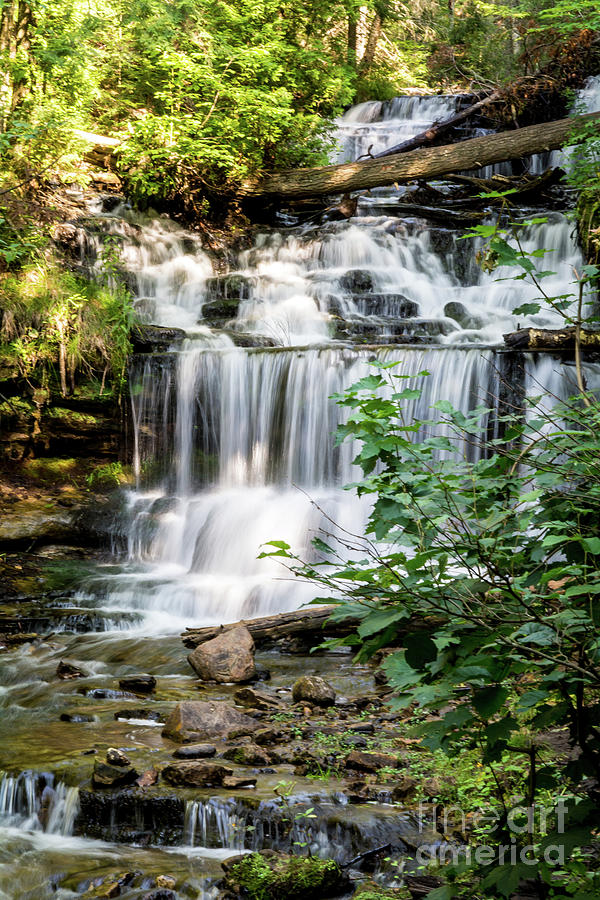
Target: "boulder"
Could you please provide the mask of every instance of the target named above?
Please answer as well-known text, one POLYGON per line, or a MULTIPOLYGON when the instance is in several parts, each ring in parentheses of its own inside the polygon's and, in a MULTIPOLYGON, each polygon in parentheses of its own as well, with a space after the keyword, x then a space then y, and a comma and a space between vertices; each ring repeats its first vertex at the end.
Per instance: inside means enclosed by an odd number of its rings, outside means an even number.
POLYGON ((130 338, 135 353, 150 353, 167 350, 174 344, 181 344, 186 337, 186 332, 180 328, 138 323, 131 329, 130 338))
POLYGON ((233 731, 238 735, 242 731, 249 735, 259 727, 257 722, 225 702, 184 701, 178 703, 168 718, 162 731, 163 736, 180 743, 194 743, 215 738, 227 739, 233 731))
POLYGON ((296 702, 306 701, 324 707, 330 706, 335 703, 336 695, 335 690, 321 676, 308 675, 300 677, 294 684, 292 691, 293 700, 296 702))
POLYGON ((228 776, 223 779, 222 786, 227 789, 252 788, 256 786, 257 778, 252 776, 228 776))
POLYGON ((233 776, 233 769, 217 763, 201 761, 193 761, 180 761, 167 765, 162 771, 162 779, 173 786, 196 787, 212 787, 222 785, 224 777, 233 776))
POLYGON ((361 294, 369 292, 373 290, 373 275, 369 270, 356 269, 349 270, 340 277, 339 282, 341 289, 348 293, 361 294))
POLYGON ((199 645, 187 658, 192 667, 202 679, 214 681, 221 683, 240 682, 247 682, 254 678, 256 672, 254 660, 254 642, 251 634, 245 626, 241 625, 223 632, 216 637, 199 645))
POLYGON ((191 760, 196 759, 209 758, 215 756, 216 752, 216 746, 206 743, 200 743, 198 744, 192 744, 183 746, 179 748, 173 753, 173 757, 177 759, 186 759, 191 760))
POLYGON ((119 680, 119 685, 122 690, 129 691, 139 694, 148 694, 154 691, 156 684, 156 680, 153 676, 147 675, 130 675, 119 680))
POLYGON ((256 900, 260 897, 267 897, 271 900, 314 900, 343 895, 350 890, 351 884, 348 876, 335 861, 330 859, 324 860, 310 857, 290 856, 267 851, 260 853, 252 853, 223 863, 226 885, 236 896, 243 895, 252 900, 256 900))
POLYGON ((381 752, 371 752, 360 750, 354 750, 347 757, 345 763, 346 768, 361 770, 361 771, 374 772, 384 767, 399 768, 405 765, 405 761, 395 755, 381 752))
POLYGON ((235 692, 234 697, 235 701, 241 705, 260 710, 275 710, 282 709, 285 705, 276 697, 268 693, 252 688, 245 687, 235 692))
POLYGON ((391 792, 392 800, 395 802, 405 801, 413 798, 416 794, 418 789, 419 783, 417 779, 409 776, 403 776, 392 788, 391 792))
POLYGON ((122 750, 115 748, 109 748, 106 754, 106 761, 110 766, 126 767, 131 765, 131 761, 122 750))
POLYGON ((63 680, 68 680, 78 678, 87 677, 85 672, 78 667, 70 663, 61 660, 57 667, 56 673, 59 678, 63 680))
POLYGON ((138 774, 134 768, 130 766, 117 766, 106 763, 96 759, 94 763, 94 769, 92 777, 92 783, 94 787, 101 788, 120 787, 131 784, 137 780, 138 774))
POLYGON ((229 748, 222 754, 222 757, 239 765, 248 766, 267 766, 271 761, 269 754, 263 749, 254 743, 251 743, 229 748))

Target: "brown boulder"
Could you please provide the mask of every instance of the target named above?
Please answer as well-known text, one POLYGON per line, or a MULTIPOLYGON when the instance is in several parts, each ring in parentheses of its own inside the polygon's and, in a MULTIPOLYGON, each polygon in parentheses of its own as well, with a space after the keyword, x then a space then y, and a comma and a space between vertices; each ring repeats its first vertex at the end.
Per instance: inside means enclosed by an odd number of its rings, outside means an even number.
POLYGON ((224 702, 184 701, 177 704, 168 718, 162 731, 163 736, 179 743, 193 743, 216 738, 227 739, 233 731, 238 735, 242 731, 250 734, 259 727, 258 723, 238 710, 224 702))
POLYGON ((163 769, 161 774, 164 781, 175 786, 203 787, 220 786, 225 778, 233 775, 233 770, 226 766, 211 762, 201 761, 181 761, 170 764, 163 769))
POLYGON ((270 755, 263 749, 254 743, 251 743, 229 748, 222 754, 222 757, 239 765, 248 766, 266 766, 270 764, 271 760, 270 755))
POLYGON ((375 772, 380 769, 385 767, 398 768, 405 765, 404 761, 396 756, 391 754, 376 752, 370 752, 359 750, 354 750, 347 757, 345 763, 346 768, 370 772, 375 772))
POLYGON ((306 701, 324 707, 330 706, 335 703, 336 695, 335 691, 329 683, 319 676, 307 675, 299 678, 293 685, 292 694, 294 702, 306 701))
POLYGON ((256 674, 254 659, 254 642, 251 634, 245 626, 241 625, 223 632, 213 639, 200 644, 188 657, 188 661, 192 667, 202 679, 225 683, 233 682, 237 683, 250 681, 256 674))
POLYGON ((245 687, 235 692, 234 697, 235 701, 241 705, 260 710, 276 710, 284 708, 284 704, 275 696, 263 691, 257 690, 253 688, 245 687))
POLYGON ((138 773, 130 766, 116 766, 105 763, 99 760, 95 760, 92 781, 93 786, 102 788, 107 787, 121 787, 135 782, 138 777, 138 773))

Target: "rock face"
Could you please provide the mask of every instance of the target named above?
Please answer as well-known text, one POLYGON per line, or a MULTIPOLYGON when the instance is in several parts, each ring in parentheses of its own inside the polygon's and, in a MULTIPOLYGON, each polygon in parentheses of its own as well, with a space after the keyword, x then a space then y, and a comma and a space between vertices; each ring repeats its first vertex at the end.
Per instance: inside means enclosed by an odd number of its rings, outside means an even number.
POLYGON ((211 640, 199 645, 187 658, 192 667, 202 679, 222 683, 237 682, 246 682, 254 678, 256 671, 254 660, 254 641, 246 626, 241 625, 219 635, 211 640))
POLYGON ((162 735, 179 743, 191 743, 218 738, 225 739, 233 732, 250 734, 260 726, 257 722, 231 706, 224 702, 184 701, 177 705, 167 720, 163 729, 162 735))
POLYGON ((293 686, 292 695, 295 702, 306 701, 324 707, 332 706, 335 702, 336 694, 333 688, 324 679, 319 676, 306 675, 299 678, 293 686))
POLYGON ((210 762, 192 760, 176 762, 168 765, 162 771, 162 778, 168 783, 175 786, 202 787, 220 786, 225 778, 233 775, 233 770, 221 764, 210 762))

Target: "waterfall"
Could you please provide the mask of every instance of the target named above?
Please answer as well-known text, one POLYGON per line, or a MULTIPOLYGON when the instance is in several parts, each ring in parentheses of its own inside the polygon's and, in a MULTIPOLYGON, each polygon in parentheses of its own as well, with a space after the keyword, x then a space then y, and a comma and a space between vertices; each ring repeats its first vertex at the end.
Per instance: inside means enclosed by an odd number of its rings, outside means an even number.
MULTIPOLYGON (((557 327, 561 318, 551 308, 517 318, 511 310, 539 298, 537 288, 502 268, 487 274, 474 261, 481 242, 416 217, 401 219, 394 215, 394 189, 384 189, 362 199, 355 217, 347 221, 259 229, 252 246, 230 256, 228 270, 217 270, 197 239, 163 216, 145 218, 123 206, 97 217, 98 226, 82 251, 82 264, 97 272, 106 267, 105 236, 120 246, 120 264, 141 316, 158 324, 184 328, 188 337, 176 350, 139 357, 131 371, 134 469, 137 487, 127 497, 127 561, 124 567, 87 585, 81 601, 91 594, 132 627, 153 633, 178 630, 185 625, 228 621, 293 609, 312 599, 314 589, 293 579, 277 561, 258 558, 262 544, 274 539, 287 541, 304 559, 316 558, 311 542, 322 526, 340 535, 362 533, 369 511, 368 500, 342 488, 360 476, 352 462, 357 450, 348 442, 336 448, 333 435, 345 414, 333 397, 368 373, 374 361, 394 363, 396 374, 431 373, 417 380, 422 396, 406 404, 407 417, 431 418, 431 406, 443 398, 466 414, 479 404, 499 410, 509 394, 535 393, 530 365, 506 369, 501 335, 520 326, 557 327)), ((435 96, 363 103, 347 112, 338 123, 338 139, 346 157, 391 146, 458 110, 468 98, 435 96)), ((527 226, 520 235, 524 249, 543 258, 543 268, 554 271, 542 282, 549 295, 570 293, 574 270, 583 264, 570 219, 553 211, 546 222, 527 226)), ((480 441, 455 449, 473 460, 479 453, 494 421, 485 420, 480 441)))
POLYGON ((0 825, 14 827, 27 831, 43 831, 49 834, 72 836, 75 820, 79 810, 78 788, 66 786, 63 782, 56 783, 53 774, 25 771, 16 776, 0 772, 0 825))

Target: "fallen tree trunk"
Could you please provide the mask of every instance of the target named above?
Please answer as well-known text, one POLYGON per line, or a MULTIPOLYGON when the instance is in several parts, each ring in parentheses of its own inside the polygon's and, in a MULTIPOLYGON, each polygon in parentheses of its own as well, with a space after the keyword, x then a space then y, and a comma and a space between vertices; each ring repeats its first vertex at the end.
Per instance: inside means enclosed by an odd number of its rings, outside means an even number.
MULTIPOLYGON (((503 335, 505 343, 510 349, 519 350, 572 350, 575 346, 575 336, 576 328, 573 326, 555 330, 530 328, 522 329, 503 335)), ((600 351, 600 331, 587 331, 582 329, 580 333, 580 345, 582 349, 591 349, 600 351)))
POLYGON ((301 637, 303 642, 317 644, 324 636, 343 636, 352 632, 358 624, 358 620, 349 619, 344 622, 328 623, 327 621, 337 607, 331 605, 278 614, 224 625, 199 628, 188 628, 181 636, 186 647, 194 648, 224 632, 242 624, 246 626, 252 635, 257 645, 292 637, 301 637))
POLYGON ((470 139, 460 143, 412 151, 398 156, 323 167, 289 170, 260 179, 248 180, 241 185, 238 195, 246 199, 271 197, 290 198, 305 198, 329 194, 337 194, 423 179, 434 179, 446 175, 559 148, 565 144, 578 123, 600 121, 600 113, 596 112, 576 118, 571 117, 507 132, 470 139))
POLYGON ((408 152, 431 143, 473 115, 481 113, 481 110, 494 103, 502 97, 502 92, 499 90, 494 92, 489 96, 480 100, 458 113, 447 119, 435 122, 424 131, 401 143, 371 156, 372 159, 379 159, 389 156, 408 152))

